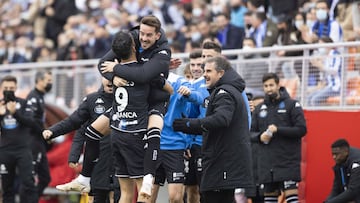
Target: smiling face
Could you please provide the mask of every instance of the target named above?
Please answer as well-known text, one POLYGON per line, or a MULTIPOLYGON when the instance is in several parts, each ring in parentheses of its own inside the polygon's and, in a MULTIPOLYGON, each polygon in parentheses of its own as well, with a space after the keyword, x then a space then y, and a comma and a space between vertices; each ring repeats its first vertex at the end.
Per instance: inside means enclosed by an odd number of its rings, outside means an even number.
POLYGON ((195 59, 190 58, 190 70, 192 75, 195 80, 201 77, 202 76, 204 72, 202 68, 201 68, 203 61, 201 57, 199 58, 193 58, 195 59))
POLYGON ((148 25, 142 24, 140 24, 139 38, 141 45, 141 47, 145 50, 149 48, 156 43, 156 41, 160 38, 161 34, 160 32, 156 32, 156 28, 148 25))
POLYGON ((216 66, 215 62, 210 62, 212 63, 205 63, 204 72, 204 76, 206 83, 207 88, 210 89, 214 87, 215 85, 224 74, 224 72, 223 70, 219 71, 216 70, 216 66))

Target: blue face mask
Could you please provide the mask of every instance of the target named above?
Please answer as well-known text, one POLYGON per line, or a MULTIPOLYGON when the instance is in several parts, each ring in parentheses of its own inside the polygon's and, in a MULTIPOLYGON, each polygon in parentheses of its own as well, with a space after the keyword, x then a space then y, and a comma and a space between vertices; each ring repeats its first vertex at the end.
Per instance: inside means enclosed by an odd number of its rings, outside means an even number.
POLYGON ((316 12, 316 16, 319 21, 323 21, 327 19, 327 11, 323 9, 318 9, 316 12))

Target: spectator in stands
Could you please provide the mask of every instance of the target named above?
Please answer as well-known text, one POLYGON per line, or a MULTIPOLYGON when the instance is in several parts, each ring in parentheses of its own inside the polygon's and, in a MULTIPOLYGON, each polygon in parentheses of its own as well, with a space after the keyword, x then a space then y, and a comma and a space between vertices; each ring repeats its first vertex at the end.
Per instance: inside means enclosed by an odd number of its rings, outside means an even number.
POLYGON ((347 140, 343 139, 339 139, 331 144, 332 157, 336 163, 333 168, 334 174, 334 179, 331 192, 330 194, 324 202, 325 203, 350 202, 360 202, 360 193, 359 195, 360 187, 360 149, 356 148, 350 146, 347 140))
POLYGON ((242 48, 242 42, 245 35, 244 30, 244 28, 240 28, 230 24, 230 16, 226 13, 219 13, 215 18, 216 25, 218 26, 217 37, 221 43, 222 49, 226 50, 227 49, 238 49, 242 48))
POLYGON ((4 64, 7 63, 7 44, 6 40, 0 38, 0 64, 4 64))
POLYGON ((247 11, 244 15, 244 25, 245 33, 245 37, 250 37, 250 35, 252 31, 253 30, 251 21, 252 19, 252 13, 251 11, 247 11))
MULTIPOLYGON (((340 52, 334 47, 329 48, 318 48, 318 52, 320 56, 311 60, 311 64, 317 68, 318 68, 320 72, 324 74, 325 81, 321 85, 321 89, 315 91, 309 95, 308 100, 308 105, 315 106, 325 104, 327 99, 333 96, 337 96, 340 94, 341 86, 341 79, 342 59, 340 56, 340 52)), ((319 44, 328 43, 334 43, 329 37, 324 37, 319 40, 319 44)))
POLYGON ((250 10, 252 12, 263 12, 265 13, 267 9, 266 10, 265 0, 248 0, 247 2, 247 6, 248 10, 250 10))
POLYGON ((207 19, 211 19, 211 12, 212 11, 208 10, 207 3, 205 0, 199 0, 195 1, 191 1, 192 5, 192 23, 197 23, 201 21, 202 20, 207 19))
POLYGON ((272 9, 269 9, 270 18, 271 17, 278 17, 282 15, 289 16, 293 17, 295 13, 298 9, 300 0, 289 1, 287 0, 269 0, 269 7, 272 9))
POLYGON ((30 39, 24 36, 23 36, 16 39, 15 46, 13 51, 9 53, 8 58, 9 63, 23 63, 30 62, 31 57, 31 53, 29 49, 30 45, 30 39))
POLYGON ((48 5, 41 11, 41 15, 45 17, 46 18, 45 33, 46 38, 47 38, 51 39, 54 43, 56 47, 57 45, 57 38, 60 32, 62 32, 64 26, 68 17, 77 13, 77 9, 75 5, 75 0, 50 0, 52 1, 48 1, 48 5))
MULTIPOLYGON (((294 25, 295 29, 293 33, 295 35, 293 36, 299 44, 311 43, 311 39, 309 37, 310 29, 311 29, 308 25, 305 15, 302 13, 299 12, 295 14, 294 23, 294 25)), ((312 28, 312 25, 311 26, 312 28)))
MULTIPOLYGON (((251 93, 253 96, 257 96, 264 95, 263 90, 262 84, 258 81, 261 81, 263 75, 269 71, 268 68, 268 64, 264 61, 266 60, 261 60, 262 56, 258 53, 245 53, 244 55, 244 59, 240 65, 241 69, 241 74, 246 82, 246 86, 245 90, 247 93, 251 93), (253 59, 252 61, 247 62, 245 61, 250 60, 253 59)), ((243 43, 243 50, 245 51, 250 50, 254 50, 256 47, 256 43, 254 39, 250 37, 248 38, 244 38, 243 43)))
POLYGON ((186 41, 185 35, 181 32, 179 30, 175 29, 175 27, 171 25, 169 25, 164 28, 165 29, 165 33, 169 44, 172 45, 174 42, 178 42, 181 47, 180 46, 180 51, 184 53, 186 41))
POLYGON ((264 47, 271 46, 277 43, 278 31, 276 24, 274 24, 271 20, 266 18, 266 14, 263 12, 256 12, 252 14, 251 24, 252 22, 252 31, 250 32, 250 36, 255 39, 257 47, 264 47))
POLYGON ((107 24, 106 22, 105 28, 108 33, 110 36, 110 41, 112 40, 114 35, 119 31, 122 29, 121 22, 122 21, 121 14, 117 9, 113 8, 108 8, 104 10, 104 14, 107 24))
POLYGON ((326 0, 319 0, 316 4, 316 18, 317 20, 312 28, 312 34, 311 32, 312 42, 316 42, 319 38, 324 37, 329 37, 331 38, 333 42, 338 42, 342 41, 342 29, 337 21, 329 19, 329 8, 328 4, 326 0))
POLYGON ((259 154, 257 161, 259 169, 258 172, 259 182, 264 184, 264 199, 266 203, 277 202, 281 191, 285 193, 286 202, 299 202, 298 197, 298 183, 301 179, 300 169, 301 155, 301 139, 306 133, 307 129, 303 111, 299 102, 290 98, 285 88, 279 85, 279 77, 274 73, 266 73, 262 78, 265 97, 264 102, 257 105, 252 113, 251 134, 252 140, 259 142, 259 154))
MULTIPOLYGON (((313 32, 312 31, 312 29, 317 19, 316 16, 316 10, 315 8, 311 8, 307 13, 306 11, 306 24, 309 29, 309 33, 313 32)), ((311 41, 309 42, 307 43, 309 43, 313 42, 311 41)))
POLYGON ((205 38, 209 37, 216 36, 216 34, 214 30, 216 30, 216 26, 214 22, 210 22, 209 20, 205 19, 203 20, 202 20, 197 24, 197 28, 199 31, 201 35, 201 41, 203 42, 205 38))
POLYGON ((245 27, 245 23, 244 16, 247 11, 247 9, 245 5, 244 4, 243 0, 231 0, 230 3, 230 24, 240 28, 244 28, 245 27))
POLYGON ((336 20, 340 25, 343 30, 344 41, 352 41, 356 39, 357 35, 359 36, 360 32, 356 33, 356 29, 360 29, 360 19, 359 21, 360 15, 360 7, 358 6, 360 1, 356 0, 357 1, 351 1, 343 0, 338 2, 336 13, 337 13, 336 20))
MULTIPOLYGON (((305 42, 301 39, 303 38, 298 38, 294 30, 293 22, 293 18, 289 18, 291 17, 284 15, 282 15, 277 17, 277 27, 279 32, 277 40, 277 45, 282 46, 287 45, 291 45, 302 44, 305 42)), ((300 50, 301 51, 280 51, 276 52, 277 56, 299 56, 303 54, 304 53, 300 50)))
POLYGON ((143 17, 149 15, 151 15, 152 11, 150 5, 148 5, 146 0, 138 0, 133 4, 132 4, 131 8, 127 7, 123 7, 131 14, 130 18, 137 22, 143 17))
POLYGON ((158 0, 153 0, 152 2, 151 0, 153 10, 152 14, 156 16, 160 21, 162 25, 166 26, 168 25, 172 25, 175 29, 176 30, 180 30, 185 24, 184 20, 182 16, 181 12, 178 12, 178 8, 176 4, 171 2, 172 1, 158 0))

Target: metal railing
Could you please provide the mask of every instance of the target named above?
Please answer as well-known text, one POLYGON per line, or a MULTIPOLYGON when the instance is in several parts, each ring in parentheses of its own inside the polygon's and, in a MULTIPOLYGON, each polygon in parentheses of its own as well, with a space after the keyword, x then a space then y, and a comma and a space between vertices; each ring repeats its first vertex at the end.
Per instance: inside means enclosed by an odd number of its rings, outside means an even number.
MULTIPOLYGON (((315 44, 284 46, 278 46, 262 48, 258 48, 251 50, 224 50, 222 55, 231 56, 230 61, 235 69, 242 75, 249 86, 260 86, 259 93, 261 90, 261 80, 246 77, 253 72, 257 78, 261 78, 261 74, 265 71, 276 72, 280 74, 284 85, 290 90, 291 96, 299 100, 305 109, 328 110, 360 110, 360 88, 356 82, 360 75, 360 52, 359 54, 360 41, 355 42, 348 42, 328 44, 315 44), (310 85, 310 77, 318 70, 311 65, 311 60, 318 58, 326 59, 326 56, 313 55, 314 51, 321 47, 332 48, 336 47, 341 52, 340 56, 342 61, 341 70, 341 86, 339 94, 331 96, 332 98, 323 103, 313 106, 308 105, 308 96, 311 92, 316 91, 317 86, 310 85), (282 57, 277 57, 277 51, 302 51, 302 56, 282 57), (252 55, 266 55, 266 57, 261 57, 250 59, 245 56, 252 55), (348 51, 352 49, 358 49, 357 52, 348 51), (353 85, 352 80, 356 80, 353 85)), ((97 70, 98 59, 90 60, 64 61, 59 61, 39 63, 5 64, 0 65, 0 78, 6 74, 12 74, 18 77, 18 95, 23 96, 34 86, 34 77, 37 70, 46 68, 52 70, 54 77, 53 91, 47 97, 47 101, 62 107, 66 110, 70 111, 76 108, 86 94, 100 87, 100 75, 97 70)), ((179 54, 173 54, 173 58, 180 58, 184 63, 175 72, 181 75, 184 66, 188 61, 188 53, 183 53, 179 54)), ((323 74, 319 72, 319 82, 322 81, 323 74)))

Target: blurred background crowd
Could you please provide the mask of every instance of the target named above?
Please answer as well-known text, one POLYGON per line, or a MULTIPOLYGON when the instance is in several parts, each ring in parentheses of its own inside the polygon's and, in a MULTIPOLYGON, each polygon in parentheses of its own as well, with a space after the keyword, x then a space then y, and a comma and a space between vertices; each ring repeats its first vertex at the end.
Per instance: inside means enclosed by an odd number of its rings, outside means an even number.
MULTIPOLYGON (((183 52, 189 52, 194 48, 198 48, 204 39, 211 38, 219 41, 224 49, 248 49, 242 45, 244 37, 251 37, 255 39, 255 47, 311 43, 317 42, 317 37, 315 31, 316 22, 325 19, 332 23, 326 31, 333 42, 344 41, 360 40, 360 0, 328 0, 325 8, 316 8, 316 0, 174 0, 50 0, 1 0, 0 5, 0 64, 50 61, 61 60, 93 59, 103 56, 110 48, 112 37, 116 32, 122 29, 129 29, 137 24, 141 17, 150 14, 157 16, 161 21, 172 49, 174 53, 183 52)), ((277 52, 280 56, 294 53, 277 52)))

